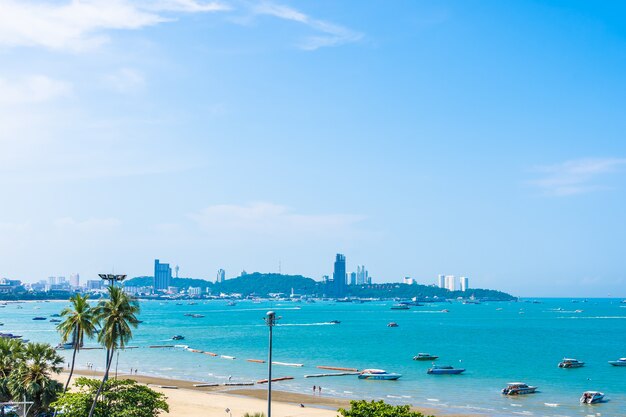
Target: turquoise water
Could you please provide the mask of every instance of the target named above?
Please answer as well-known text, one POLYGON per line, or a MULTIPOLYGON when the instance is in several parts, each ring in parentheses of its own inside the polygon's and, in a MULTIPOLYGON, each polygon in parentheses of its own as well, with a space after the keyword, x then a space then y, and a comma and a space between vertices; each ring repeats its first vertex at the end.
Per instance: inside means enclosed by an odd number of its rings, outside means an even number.
MULTIPOLYGON (((521 303, 485 303, 478 305, 443 303, 413 308, 407 311, 390 310, 391 302, 378 302, 358 304, 329 302, 299 303, 240 302, 230 307, 223 301, 199 302, 195 305, 153 301, 142 303, 141 324, 131 344, 140 348, 121 352, 117 369, 123 374, 136 367, 141 374, 214 382, 258 380, 266 377, 266 365, 246 362, 247 358, 266 359, 268 332, 263 320, 266 311, 273 308, 282 318, 274 333, 274 361, 305 364, 302 368, 274 366, 274 376, 294 376, 294 380, 275 384, 277 389, 311 394, 313 385, 322 385, 324 396, 382 399, 391 402, 428 406, 446 412, 486 414, 496 416, 524 415, 535 416, 626 416, 626 367, 612 367, 606 362, 626 355, 626 305, 616 300, 599 299, 575 303, 568 299, 545 299, 541 304, 521 303), (399 381, 363 381, 354 376, 304 379, 305 374, 332 372, 315 369, 317 365, 363 368, 381 368, 404 375, 399 381), (430 362, 416 362, 411 359, 418 351, 439 355, 438 363, 467 368, 466 373, 456 376, 433 376, 425 374, 430 362), (517 398, 503 397, 499 391, 510 381, 520 381, 540 387, 538 393, 517 398), (148 349, 148 345, 181 343, 193 348, 236 357, 232 360, 194 353, 181 349, 148 349), (584 390, 599 390, 606 394, 608 402, 593 406, 581 406, 577 400, 584 390), (564 356, 577 358, 587 363, 584 368, 559 370, 557 364, 564 356), (183 334, 187 339, 181 342, 168 341, 174 334, 183 334), (205 314, 204 318, 185 317, 184 313, 205 314), (398 322, 399 328, 386 327, 389 321, 398 322), (332 320, 341 320, 339 325, 326 324, 332 320)), ((66 303, 23 303, 21 310, 13 303, 0 310, 1 331, 21 334, 32 341, 59 342, 53 323, 32 321, 33 316, 48 316, 59 311, 66 303)), ((102 370, 104 353, 100 351, 81 351, 78 361, 82 368, 90 361, 102 370)))

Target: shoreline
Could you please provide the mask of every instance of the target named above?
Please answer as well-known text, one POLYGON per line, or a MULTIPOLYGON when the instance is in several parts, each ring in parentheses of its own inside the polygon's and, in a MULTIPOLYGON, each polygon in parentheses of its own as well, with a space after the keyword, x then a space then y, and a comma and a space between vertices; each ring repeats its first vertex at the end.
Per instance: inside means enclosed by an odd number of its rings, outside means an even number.
MULTIPOLYGON (((197 387, 193 384, 204 384, 198 381, 172 379, 139 374, 133 375, 125 373, 118 373, 118 379, 132 379, 166 395, 171 412, 162 415, 197 417, 203 416, 222 417, 226 408, 231 409, 232 417, 238 417, 248 412, 266 412, 267 402, 267 394, 266 389, 237 386, 223 386, 197 387)), ((289 392, 278 389, 272 389, 272 414, 278 417, 338 417, 338 408, 350 408, 350 399, 345 399, 289 392)), ((450 413, 432 408, 411 406, 412 410, 420 412, 426 416, 432 415, 446 417, 487 417, 483 415, 450 413)), ((73 380, 80 376, 91 378, 101 377, 104 372, 81 369, 74 369, 73 380)), ((69 372, 64 370, 56 379, 66 381, 69 372)))

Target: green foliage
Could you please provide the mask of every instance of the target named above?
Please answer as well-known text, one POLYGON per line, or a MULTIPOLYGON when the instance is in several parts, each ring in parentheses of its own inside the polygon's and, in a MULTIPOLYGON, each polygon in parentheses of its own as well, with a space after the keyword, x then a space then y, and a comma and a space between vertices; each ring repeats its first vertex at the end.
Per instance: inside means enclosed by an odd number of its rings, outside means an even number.
POLYGON ((18 340, 8 340, 0 337, 0 400, 6 401, 26 399, 35 402, 29 413, 29 417, 37 415, 48 410, 50 403, 56 399, 58 394, 62 389, 62 385, 50 377, 54 373, 60 373, 63 360, 49 344, 33 343, 25 344, 18 340))
POLYGON ((226 293, 238 293, 247 296, 253 294, 260 296, 266 296, 270 293, 281 293, 289 295, 293 289, 295 293, 302 294, 323 294, 317 282, 312 279, 297 275, 286 275, 270 273, 260 273, 256 272, 236 278, 227 280, 222 283, 214 283, 212 290, 213 294, 226 293))
MULTIPOLYGON (((341 409, 338 410, 342 417, 424 417, 422 413, 411 411, 410 406, 406 405, 396 406, 388 404, 382 401, 373 401, 369 402, 364 400, 358 401, 350 401, 351 408, 349 410, 341 409)), ((427 416, 431 417, 435 416, 427 416)))
POLYGON ((266 414, 257 412, 253 414, 247 412, 242 416, 245 417, 265 417, 265 415, 266 414))
MULTIPOLYGON (((96 405, 93 416, 98 417, 157 417, 159 413, 170 411, 164 395, 153 390, 132 380, 109 380, 104 384, 101 394, 101 399, 96 405)), ((84 417, 88 415, 101 381, 82 377, 76 380, 74 385, 76 389, 60 395, 58 400, 53 405, 63 417, 84 417)))

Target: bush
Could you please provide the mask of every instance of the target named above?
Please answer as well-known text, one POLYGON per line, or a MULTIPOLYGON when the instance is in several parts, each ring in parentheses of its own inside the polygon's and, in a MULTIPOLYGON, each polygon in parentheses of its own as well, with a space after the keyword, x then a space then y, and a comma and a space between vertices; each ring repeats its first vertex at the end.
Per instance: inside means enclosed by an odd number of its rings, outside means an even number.
MULTIPOLYGON (((351 408, 349 410, 341 409, 338 410, 341 415, 345 417, 425 417, 422 413, 411 411, 409 405, 394 406, 381 401, 373 401, 369 402, 364 400, 358 401, 350 401, 351 408)), ((435 417, 433 416, 426 416, 429 417, 435 417)))
MULTIPOLYGON (((108 380, 103 387, 102 396, 95 409, 94 417, 157 417, 161 411, 169 412, 169 408, 164 395, 153 390, 132 380, 108 380)), ((74 385, 78 390, 74 392, 67 392, 59 396, 58 400, 51 405, 64 417, 84 417, 88 415, 97 390, 101 381, 82 377, 77 379, 74 385)))

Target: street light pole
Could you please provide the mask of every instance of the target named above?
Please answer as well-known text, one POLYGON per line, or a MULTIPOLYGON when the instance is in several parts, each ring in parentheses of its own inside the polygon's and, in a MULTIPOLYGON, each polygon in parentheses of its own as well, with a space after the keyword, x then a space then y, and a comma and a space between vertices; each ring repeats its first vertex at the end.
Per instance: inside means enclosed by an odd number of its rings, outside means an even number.
POLYGON ((276 321, 281 318, 276 316, 274 311, 270 311, 266 313, 265 321, 269 328, 269 342, 268 365, 268 384, 267 407, 267 417, 271 417, 271 395, 272 373, 272 328, 276 325, 276 321))

